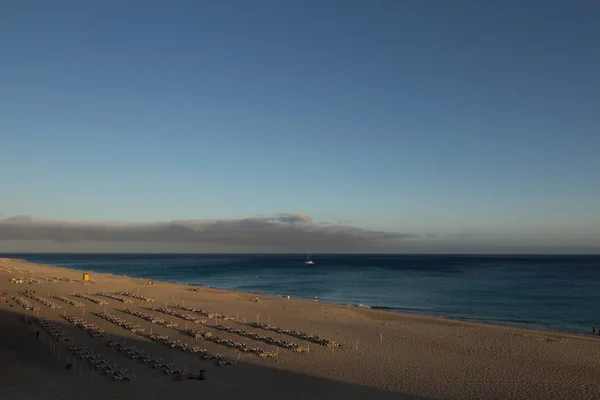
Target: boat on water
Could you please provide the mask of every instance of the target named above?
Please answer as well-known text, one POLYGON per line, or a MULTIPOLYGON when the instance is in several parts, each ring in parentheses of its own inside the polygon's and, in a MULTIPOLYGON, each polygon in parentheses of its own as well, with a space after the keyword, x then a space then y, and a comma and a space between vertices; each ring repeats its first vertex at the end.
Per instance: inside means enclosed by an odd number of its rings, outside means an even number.
POLYGON ((312 261, 310 258, 310 253, 307 257, 307 259, 304 263, 308 265, 314 265, 313 259, 312 261))

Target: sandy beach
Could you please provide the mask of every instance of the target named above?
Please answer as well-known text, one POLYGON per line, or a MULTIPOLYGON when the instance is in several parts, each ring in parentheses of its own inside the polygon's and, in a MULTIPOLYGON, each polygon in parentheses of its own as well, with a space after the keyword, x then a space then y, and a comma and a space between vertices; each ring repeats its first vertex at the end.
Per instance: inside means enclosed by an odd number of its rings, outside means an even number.
POLYGON ((600 338, 534 331, 454 321, 446 319, 403 314, 263 296, 257 301, 252 294, 202 288, 91 273, 91 282, 83 282, 81 271, 33 264, 18 260, 0 259, 0 292, 7 292, 6 302, 0 302, 2 399, 130 399, 186 399, 205 396, 214 399, 247 398, 274 399, 369 398, 395 399, 600 399, 600 338), (134 381, 117 382, 68 349, 72 346, 85 348, 123 369, 134 381), (59 342, 37 322, 22 322, 22 315, 50 320, 74 341, 59 342), (148 353, 163 363, 172 363, 174 369, 185 368, 184 375, 170 374, 135 356, 148 353), (77 317, 105 333, 96 338, 84 329, 68 321, 64 316, 77 317), (123 322, 140 326, 133 331, 101 317, 100 313, 107 313, 123 322), (188 351, 151 339, 151 335, 166 335, 188 351), (221 356, 221 361, 233 361, 234 365, 219 365, 216 359, 206 360, 204 354, 221 356), (127 292, 129 296, 120 295, 125 302, 97 294, 127 292), (27 310, 14 300, 23 299, 34 306, 34 310, 27 310), (187 379, 189 374, 197 375, 204 369, 205 380, 187 379), (274 331, 273 326, 296 331, 296 335, 274 331), (300 338, 298 332, 315 335, 324 340, 300 338), (107 301, 107 305, 93 303, 86 296, 107 301), (139 311, 155 318, 155 323, 140 317, 139 311), (108 342, 125 342, 123 351, 108 342), (11 283, 23 277, 33 283, 11 283), (35 290, 32 299, 21 293, 35 290), (199 333, 197 338, 186 333, 190 329, 199 333), (191 309, 211 311, 203 314, 191 309), (165 309, 180 315, 166 314, 165 309))

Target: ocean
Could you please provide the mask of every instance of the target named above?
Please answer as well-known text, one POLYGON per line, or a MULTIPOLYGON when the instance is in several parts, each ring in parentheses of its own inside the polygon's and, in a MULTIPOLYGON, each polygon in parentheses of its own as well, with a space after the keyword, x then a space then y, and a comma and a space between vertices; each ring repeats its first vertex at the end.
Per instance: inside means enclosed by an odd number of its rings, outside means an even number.
POLYGON ((91 272, 98 272, 163 281, 197 285, 311 300, 317 295, 321 302, 367 306, 386 310, 440 316, 456 319, 555 331, 586 333, 591 331, 591 326, 600 326, 600 256, 512 256, 366 255, 313 255, 314 265, 304 265, 306 255, 254 255, 222 254, 218 255, 134 254, 11 254, 6 256, 24 259, 31 262, 71 268, 91 272))

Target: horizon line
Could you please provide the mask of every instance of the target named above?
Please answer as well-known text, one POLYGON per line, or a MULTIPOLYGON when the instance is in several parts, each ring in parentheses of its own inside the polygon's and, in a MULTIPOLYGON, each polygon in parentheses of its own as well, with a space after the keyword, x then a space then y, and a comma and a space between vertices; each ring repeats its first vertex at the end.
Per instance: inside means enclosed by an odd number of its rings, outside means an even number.
POLYGON ((463 253, 413 253, 409 252, 403 253, 386 253, 372 252, 350 253, 343 253, 313 252, 309 253, 303 252, 284 252, 280 253, 274 252, 217 252, 213 253, 209 252, 197 252, 199 253, 189 252, 127 252, 0 252, 0 256, 15 255, 184 255, 188 256, 199 255, 270 255, 303 256, 307 254, 328 256, 333 255, 371 255, 394 256, 490 256, 600 256, 600 253, 535 253, 531 252, 517 253, 471 253, 467 252, 463 253))

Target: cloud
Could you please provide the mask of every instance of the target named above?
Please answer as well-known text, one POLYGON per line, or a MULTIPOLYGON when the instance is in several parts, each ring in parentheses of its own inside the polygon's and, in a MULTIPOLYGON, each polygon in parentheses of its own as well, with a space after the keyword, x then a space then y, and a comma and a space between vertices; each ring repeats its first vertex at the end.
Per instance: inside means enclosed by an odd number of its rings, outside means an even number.
POLYGON ((447 233, 443 234, 435 233, 425 233, 424 237, 427 238, 468 238, 475 237, 476 235, 472 233, 447 233))
POLYGON ((312 217, 302 214, 298 214, 282 213, 272 217, 263 217, 263 221, 264 220, 272 222, 291 223, 312 223, 312 217))
POLYGON ((27 216, 20 216, 0 219, 0 241, 48 241, 75 244, 84 242, 107 243, 166 243, 187 245, 189 249, 201 244, 203 248, 212 245, 220 249, 259 251, 266 249, 270 251, 371 251, 383 248, 401 248, 403 240, 417 237, 412 234, 387 232, 363 229, 345 225, 329 225, 313 223, 311 216, 302 214, 281 213, 275 215, 236 219, 206 220, 178 220, 163 222, 131 223, 117 222, 86 222, 43 219, 27 216))

